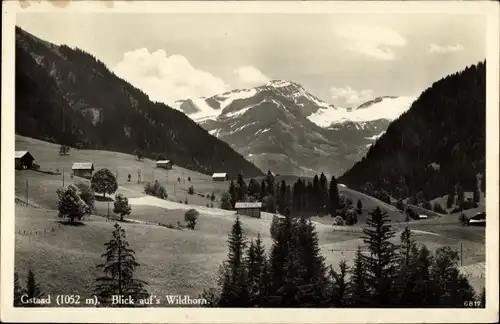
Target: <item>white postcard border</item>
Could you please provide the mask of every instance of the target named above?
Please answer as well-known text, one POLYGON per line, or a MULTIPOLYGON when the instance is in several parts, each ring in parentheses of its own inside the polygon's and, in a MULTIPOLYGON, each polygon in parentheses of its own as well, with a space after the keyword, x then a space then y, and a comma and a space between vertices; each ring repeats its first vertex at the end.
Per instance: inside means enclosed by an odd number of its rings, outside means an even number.
POLYGON ((499 293, 498 276, 499 176, 499 47, 499 4, 492 1, 443 1, 439 2, 425 1, 351 1, 258 1, 244 2, 200 1, 196 2, 182 1, 136 1, 127 3, 116 1, 59 1, 57 6, 46 1, 11 0, 3 2, 2 19, 2 162, 1 245, 1 320, 7 322, 74 322, 163 323, 379 323, 447 322, 454 323, 492 322, 498 321, 498 297, 499 293), (16 12, 31 12, 63 11, 68 12, 97 12, 122 13, 126 12, 205 13, 311 13, 419 13, 476 14, 483 15, 487 21, 487 116, 486 125, 487 171, 486 188, 488 195, 486 207, 488 222, 486 229, 486 293, 487 309, 301 309, 235 309, 159 308, 137 309, 87 308, 68 308, 22 309, 13 307, 13 288, 15 227, 14 223, 14 161, 12 157, 15 149, 14 124, 14 78, 15 72, 14 55, 15 27, 16 12))

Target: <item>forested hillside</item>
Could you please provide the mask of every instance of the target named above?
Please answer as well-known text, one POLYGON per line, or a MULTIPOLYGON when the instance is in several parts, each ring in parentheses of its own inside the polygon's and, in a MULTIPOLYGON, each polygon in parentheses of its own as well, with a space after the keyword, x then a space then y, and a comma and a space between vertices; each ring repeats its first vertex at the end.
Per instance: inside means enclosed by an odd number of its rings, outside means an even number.
MULTIPOLYGON (((477 186, 477 174, 482 174, 485 180, 485 157, 486 77, 486 62, 484 61, 439 80, 421 94, 408 111, 402 115, 389 126, 385 134, 371 147, 366 156, 341 177, 338 181, 352 188, 366 191, 371 189, 384 190, 396 198, 412 197, 421 191, 427 200, 456 192, 457 187, 467 191, 473 191, 477 186)), ((485 181, 482 181, 483 192, 485 181)))
POLYGON ((241 172, 247 176, 263 175, 260 170, 237 153, 227 144, 212 136, 181 112, 160 103, 151 102, 147 95, 116 76, 101 62, 88 53, 62 45, 57 46, 42 40, 16 27, 16 85, 15 89, 16 101, 16 133, 21 135, 82 148, 106 150, 131 153, 138 149, 147 157, 155 157, 160 152, 176 164, 189 169, 205 173, 218 172, 227 172, 231 177, 241 172))

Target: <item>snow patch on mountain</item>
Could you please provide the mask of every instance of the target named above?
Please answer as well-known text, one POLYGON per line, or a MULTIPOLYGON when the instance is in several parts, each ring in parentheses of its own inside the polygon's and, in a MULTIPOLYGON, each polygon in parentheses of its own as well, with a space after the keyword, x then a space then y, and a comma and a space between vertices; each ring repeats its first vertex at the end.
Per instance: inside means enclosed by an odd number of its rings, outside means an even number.
POLYGON ((256 104, 240 109, 241 110, 221 114, 221 116, 233 118, 234 117, 243 115, 245 112, 254 107, 258 106, 267 101, 269 100, 267 99, 265 99, 260 102, 256 104))
POLYGON ((358 109, 354 110, 338 107, 321 108, 316 112, 307 117, 312 122, 321 127, 327 127, 334 123, 341 123, 350 121, 355 122, 365 122, 380 119, 385 119, 392 120, 396 119, 410 108, 416 97, 412 96, 400 96, 402 97, 390 98, 384 98, 378 102, 374 102, 369 108, 371 109, 358 109))
POLYGON ((221 106, 220 109, 222 110, 226 107, 230 105, 233 101, 240 99, 244 99, 249 98, 257 94, 257 90, 254 88, 250 89, 242 89, 236 90, 219 95, 215 97, 217 101, 219 101, 221 106))
POLYGON ((260 129, 254 133, 256 134, 254 135, 257 135, 265 133, 271 130, 271 128, 266 128, 264 129, 260 129))
POLYGON ((386 131, 382 131, 382 132, 373 136, 369 137, 365 137, 366 139, 375 141, 376 140, 380 138, 385 132, 386 131))
POLYGON ((221 131, 221 129, 212 129, 214 130, 210 130, 209 133, 214 136, 217 137, 218 137, 221 131))
POLYGON ((254 106, 249 106, 251 107, 248 107, 241 109, 237 111, 224 114, 223 115, 223 116, 228 117, 234 117, 242 115, 247 111, 253 107, 254 106))
POLYGON ((209 118, 213 118, 217 117, 220 113, 220 111, 216 110, 206 103, 205 98, 195 98, 197 99, 192 99, 193 104, 198 108, 198 111, 190 115, 191 118, 196 121, 200 121, 209 118))
MULTIPOLYGON (((248 127, 257 123, 258 122, 250 122, 252 123, 245 124, 235 129, 230 131, 228 134, 229 135, 233 134, 242 130, 248 127)), ((234 124, 230 126, 232 127, 231 128, 235 125, 234 124)))

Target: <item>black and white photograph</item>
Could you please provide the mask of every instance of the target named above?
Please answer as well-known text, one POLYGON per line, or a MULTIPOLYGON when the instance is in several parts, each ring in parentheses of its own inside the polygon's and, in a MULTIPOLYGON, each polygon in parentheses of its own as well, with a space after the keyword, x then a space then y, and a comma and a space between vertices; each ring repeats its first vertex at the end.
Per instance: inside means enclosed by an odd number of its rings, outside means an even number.
POLYGON ((228 308, 242 311, 228 314, 227 322, 380 322, 498 321, 498 94, 498 2, 393 2, 388 2, 286 1, 214 2, 164 1, 6 1, 2 32, 2 321, 22 318, 26 321, 82 321, 88 312, 101 321, 146 321, 157 310, 174 315, 171 322, 215 321, 228 308), (389 309, 413 310, 405 319, 389 309), (120 307, 116 316, 97 315, 120 307), (314 309, 315 313, 298 314, 302 308, 314 309), (418 317, 434 310, 434 317, 418 317))

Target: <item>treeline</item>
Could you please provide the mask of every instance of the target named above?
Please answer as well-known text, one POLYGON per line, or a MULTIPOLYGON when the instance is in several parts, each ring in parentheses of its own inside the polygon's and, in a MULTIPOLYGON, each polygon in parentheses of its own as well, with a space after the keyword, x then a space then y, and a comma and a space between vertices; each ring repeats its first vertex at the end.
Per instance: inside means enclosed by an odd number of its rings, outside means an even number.
POLYGON ((272 173, 269 170, 266 177, 259 182, 251 178, 247 184, 240 173, 235 181, 231 181, 227 192, 223 193, 221 197, 221 207, 225 209, 233 209, 237 201, 261 201, 263 204, 262 210, 267 212, 284 214, 288 208, 296 215, 330 215, 333 217, 339 215, 344 218, 349 209, 355 209, 361 213, 362 205, 359 199, 355 207, 353 201, 347 197, 339 194, 338 184, 336 179, 333 175, 329 181, 323 173, 314 176, 312 180, 298 179, 291 185, 287 184, 285 180, 277 181, 272 173))
POLYGON ((184 114, 161 103, 150 101, 148 96, 114 74, 100 61, 93 56, 79 49, 73 49, 66 46, 56 46, 45 41, 37 40, 31 35, 16 26, 16 133, 21 135, 79 148, 114 151, 132 154, 138 147, 142 152, 142 156, 155 159, 155 152, 168 152, 168 159, 176 161, 177 165, 209 175, 214 170, 226 170, 230 175, 235 169, 251 176, 264 175, 259 169, 234 150, 226 143, 210 135, 201 127, 184 114))
POLYGON ((481 308, 486 304, 484 291, 478 297, 465 276, 458 271, 458 253, 447 247, 441 247, 433 255, 425 245, 417 246, 408 228, 400 235, 400 244, 394 244, 392 239, 395 235, 388 220, 387 215, 378 208, 371 212, 367 221, 368 227, 363 229, 365 246, 358 247, 353 266, 349 267, 343 259, 340 263, 337 270, 325 264, 325 260, 320 251, 317 233, 312 223, 304 217, 292 218, 290 213, 281 219, 275 219, 271 227, 272 243, 271 249, 267 253, 259 234, 254 240, 245 236, 239 217, 235 220, 228 242, 228 258, 221 264, 219 279, 216 286, 203 292, 201 296, 209 301, 211 307, 406 307, 464 307, 464 303, 477 299, 481 300, 481 308))
MULTIPOLYGON (((455 186, 459 185, 466 191, 472 192, 477 188, 477 175, 485 179, 485 165, 486 69, 486 61, 468 67, 462 71, 446 77, 436 82, 421 94, 408 111, 390 124, 386 132, 369 150, 366 156, 341 177, 338 180, 357 190, 366 191, 369 185, 379 191, 386 191, 390 196, 403 199, 414 197, 421 191, 427 201, 452 193, 456 196, 455 186)), ((485 181, 481 181, 480 188, 485 191, 485 181)))

